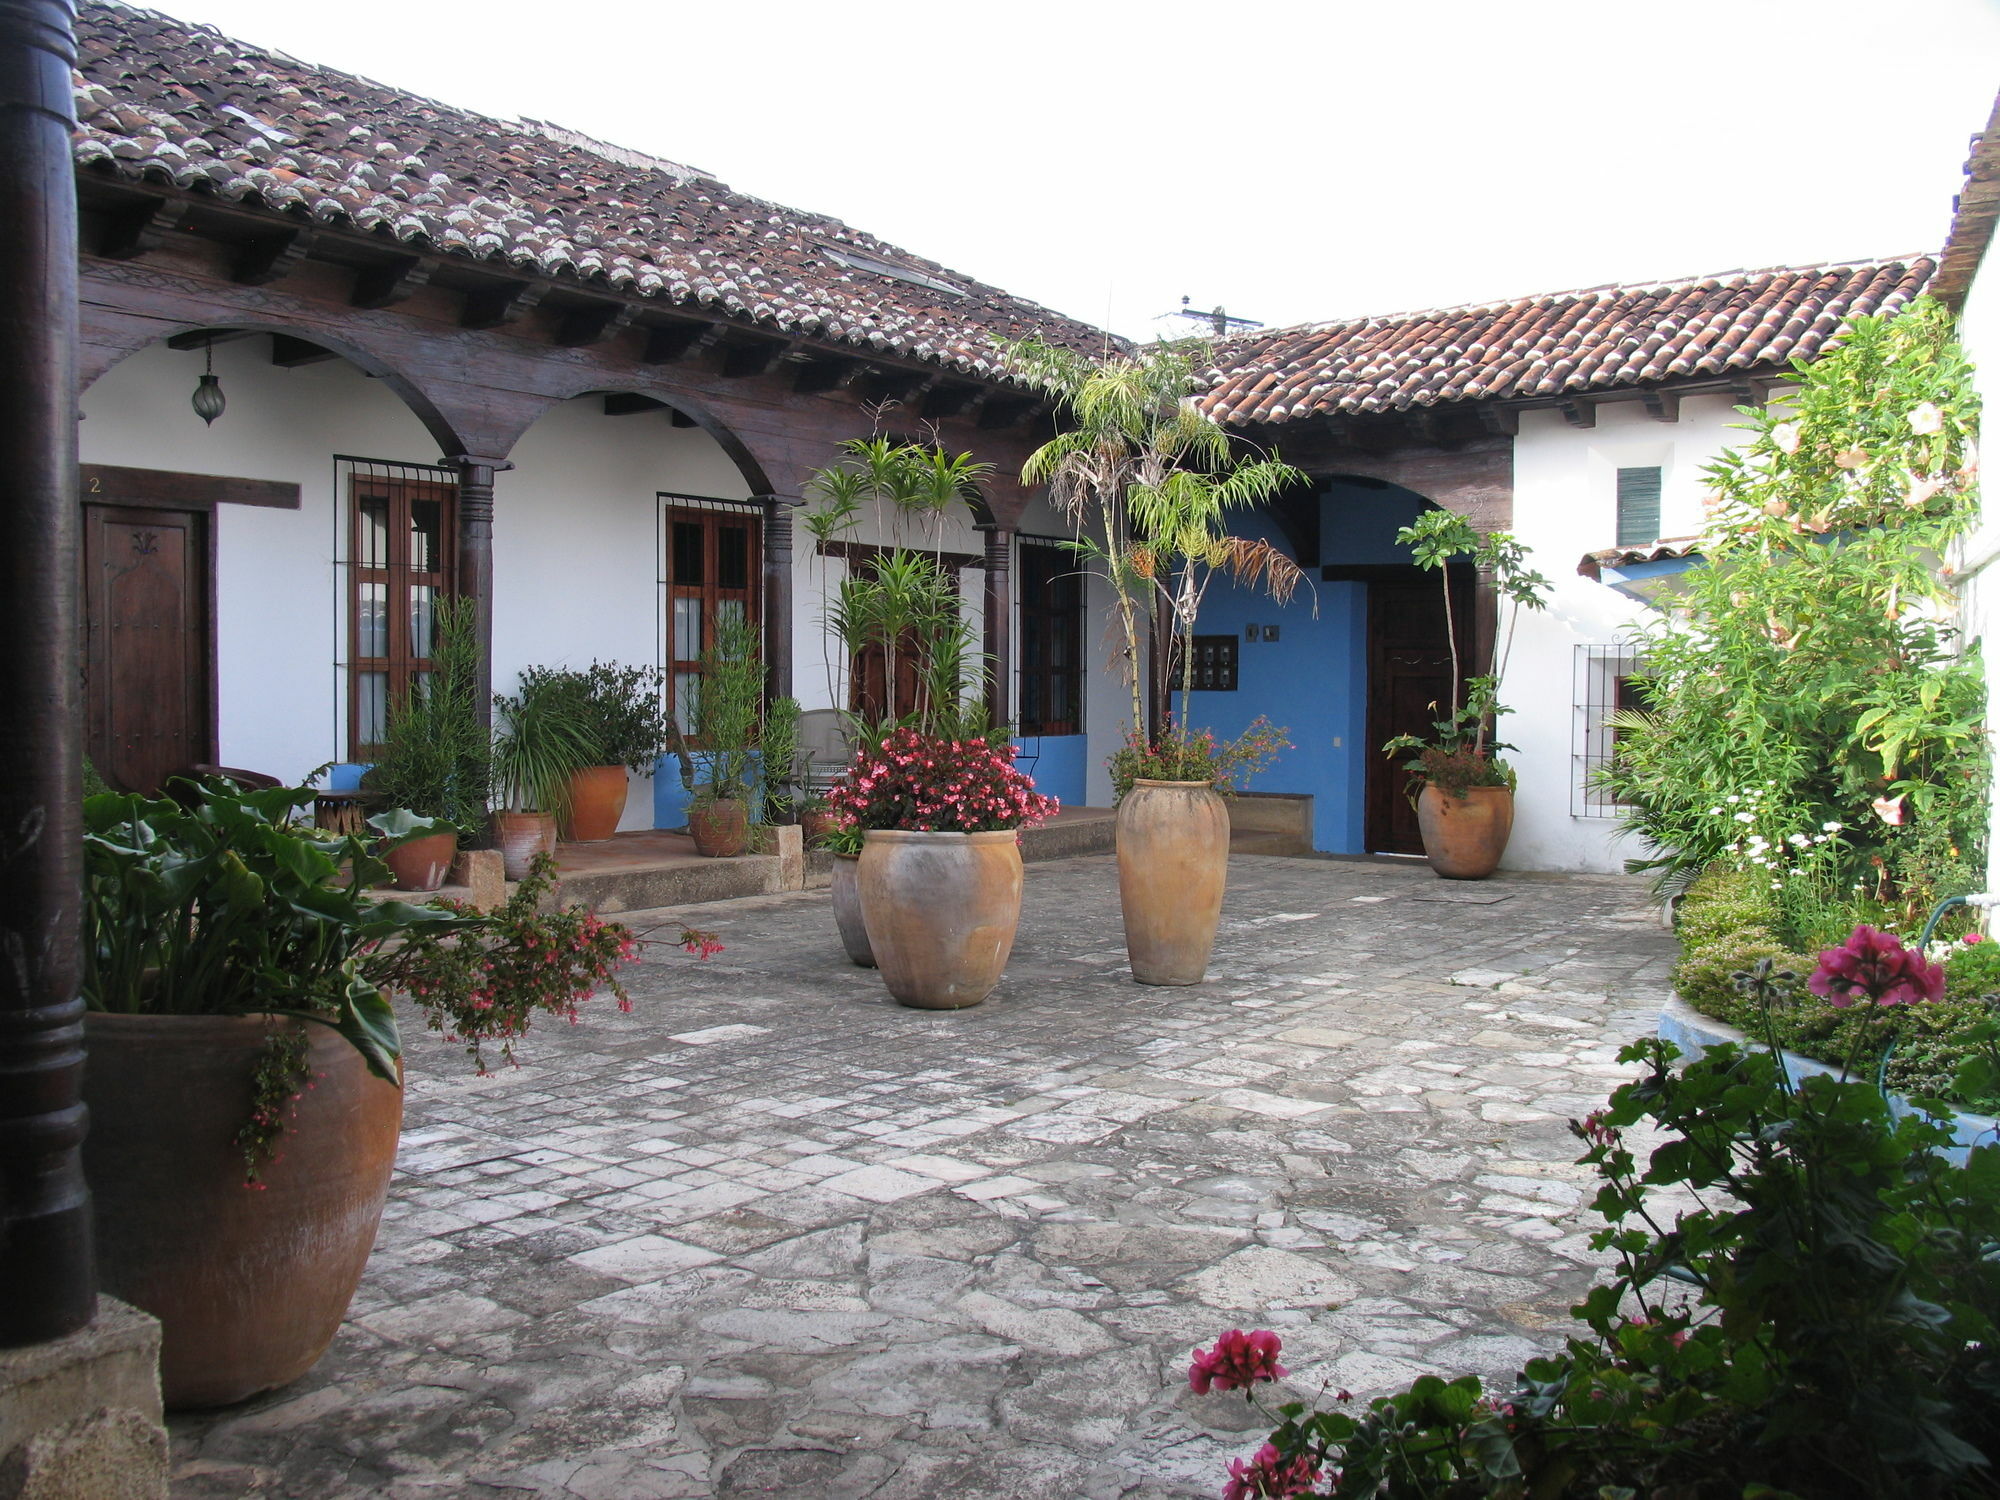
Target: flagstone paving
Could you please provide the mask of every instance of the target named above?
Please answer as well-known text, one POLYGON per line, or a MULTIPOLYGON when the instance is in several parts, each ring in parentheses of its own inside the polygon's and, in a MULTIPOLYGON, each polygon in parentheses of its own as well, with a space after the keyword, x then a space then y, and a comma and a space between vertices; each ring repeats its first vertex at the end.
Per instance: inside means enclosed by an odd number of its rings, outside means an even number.
MULTIPOLYGON (((1229 1327, 1277 1328, 1295 1389, 1380 1392, 1426 1369, 1504 1374, 1563 1340, 1567 1309, 1592 1277, 1587 1189, 1565 1121, 1591 1109, 1621 1076, 1614 1053, 1653 1022, 1674 948, 1634 879, 1515 876, 1457 886, 1412 866, 1237 855, 1211 979, 1195 989, 1140 988, 1124 973, 1113 864, 1101 856, 1030 867, 1022 933, 1001 990, 982 1008, 949 1014, 902 1009, 841 957, 824 891, 757 897, 693 910, 728 946, 704 964, 661 941, 634 973, 632 1015, 593 1000, 582 1025, 536 1031, 515 1069, 471 1077, 454 1047, 411 1026, 405 1142, 379 1244, 347 1324, 325 1362, 299 1384, 230 1412, 175 1419, 176 1497, 550 1495, 595 1500, 782 1495, 844 1499, 1214 1496, 1228 1459, 1254 1446, 1261 1419, 1237 1397, 1190 1395, 1187 1353, 1229 1327)), ((632 919, 673 933, 669 913, 632 919)))

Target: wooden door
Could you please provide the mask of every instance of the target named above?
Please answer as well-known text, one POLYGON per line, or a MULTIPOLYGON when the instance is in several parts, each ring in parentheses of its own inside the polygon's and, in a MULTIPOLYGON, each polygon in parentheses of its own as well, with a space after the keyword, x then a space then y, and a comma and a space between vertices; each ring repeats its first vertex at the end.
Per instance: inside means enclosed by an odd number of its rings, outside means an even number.
MULTIPOLYGON (((1448 705, 1452 685, 1451 654, 1437 574, 1414 574, 1408 582, 1375 581, 1369 584, 1368 637, 1368 719, 1365 836, 1369 852, 1412 854, 1423 853, 1416 813, 1409 800, 1409 773, 1402 769, 1403 755, 1393 759, 1379 752, 1385 741, 1404 733, 1430 737, 1432 724, 1447 711, 1432 704, 1448 705)), ((1471 590, 1462 586, 1454 589, 1454 605, 1469 624, 1471 590)))
POLYGON ((84 508, 84 556, 86 748, 97 771, 114 787, 150 793, 191 765, 214 762, 211 657, 209 518, 206 512, 87 504, 84 508))

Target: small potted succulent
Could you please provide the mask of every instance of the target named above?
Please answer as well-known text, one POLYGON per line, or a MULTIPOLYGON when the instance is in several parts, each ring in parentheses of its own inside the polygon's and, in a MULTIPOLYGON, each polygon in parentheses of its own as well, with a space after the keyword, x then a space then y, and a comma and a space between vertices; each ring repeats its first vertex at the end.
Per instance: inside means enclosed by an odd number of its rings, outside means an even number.
POLYGON ((978 1004, 992 992, 1005 968, 1019 920, 1022 892, 1019 830, 1055 815, 1057 800, 1034 792, 1031 780, 1013 765, 1015 750, 999 736, 953 738, 902 726, 863 746, 827 799, 846 830, 860 830, 863 842, 855 873, 870 952, 892 996, 906 1006, 949 1010, 978 1004))

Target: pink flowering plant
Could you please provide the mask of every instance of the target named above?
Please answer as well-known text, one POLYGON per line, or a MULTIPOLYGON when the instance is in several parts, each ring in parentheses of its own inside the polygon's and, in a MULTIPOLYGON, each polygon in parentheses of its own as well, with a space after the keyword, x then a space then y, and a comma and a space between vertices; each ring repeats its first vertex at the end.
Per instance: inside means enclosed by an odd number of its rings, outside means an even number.
POLYGON ((876 830, 979 832, 1017 829, 1042 823, 1058 811, 1057 799, 1035 792, 1032 781, 1014 766, 1014 747, 977 737, 957 738, 904 726, 887 731, 875 743, 861 745, 847 771, 825 797, 838 831, 876 830))
POLYGON ((1238 737, 1221 741, 1211 730, 1189 728, 1168 717, 1158 734, 1149 736, 1139 729, 1128 729, 1123 745, 1107 759, 1116 800, 1121 800, 1137 779, 1209 783, 1226 795, 1242 789, 1252 777, 1268 768, 1281 751, 1292 748, 1285 731, 1260 714, 1238 737))
MULTIPOLYGON (((1228 1467, 1224 1500, 1311 1496, 1358 1500, 1877 1500, 1973 1500, 1994 1495, 2000 1424, 2000 1145, 1956 1146, 1950 1122, 1925 1108, 1898 1115, 1875 1084, 1834 1073, 1792 1078, 1774 1050, 1720 1043, 1690 1062, 1662 1038, 1629 1046, 1619 1060, 1641 1071, 1572 1129, 1601 1184, 1592 1205, 1605 1222, 1590 1242, 1612 1265, 1572 1311, 1579 1323, 1562 1347, 1529 1362, 1503 1390, 1487 1391, 1476 1377, 1427 1375, 1355 1412, 1284 1403, 1266 1442, 1228 1467)), ((1859 1006, 1894 1012, 1935 1003, 1936 969, 1909 946, 1866 928, 1823 956, 1809 980, 1859 1006)), ((1195 1356, 1188 1377, 1196 1393, 1251 1389, 1286 1375, 1275 1333, 1232 1331, 1195 1356)), ((1796 980, 1766 959, 1742 976, 1751 1000, 1768 1009, 1796 980)))

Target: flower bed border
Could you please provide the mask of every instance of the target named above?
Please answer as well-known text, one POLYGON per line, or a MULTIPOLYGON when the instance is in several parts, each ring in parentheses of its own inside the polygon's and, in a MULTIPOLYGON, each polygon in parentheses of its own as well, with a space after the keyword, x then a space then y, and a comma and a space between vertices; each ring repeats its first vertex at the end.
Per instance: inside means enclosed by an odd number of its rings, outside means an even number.
MULTIPOLYGON (((1702 1013, 1676 994, 1660 1009, 1655 1034, 1678 1047, 1686 1060, 1694 1060, 1713 1046, 1726 1042, 1767 1050, 1766 1045, 1751 1038, 1740 1029, 1702 1013)), ((1966 1110, 1949 1110, 1956 1145, 1946 1153, 1954 1164, 1963 1166, 1970 1147, 1984 1140, 1989 1144, 2000 1143, 2000 1119, 1966 1110)), ((1788 1050, 1780 1052, 1788 1077, 1795 1083, 1808 1076, 1838 1076, 1839 1068, 1788 1050)), ((1892 1114, 1899 1118, 1919 1112, 1905 1096, 1891 1093, 1887 1097, 1892 1114)))

